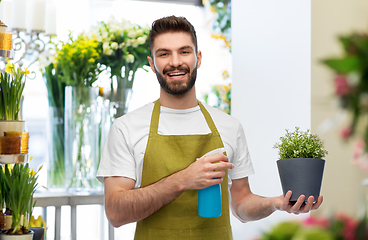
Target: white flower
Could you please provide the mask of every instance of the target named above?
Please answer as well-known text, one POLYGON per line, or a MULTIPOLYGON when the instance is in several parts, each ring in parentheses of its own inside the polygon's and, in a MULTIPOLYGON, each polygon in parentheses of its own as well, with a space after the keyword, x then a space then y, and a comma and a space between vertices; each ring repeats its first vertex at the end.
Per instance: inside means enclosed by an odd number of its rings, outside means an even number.
POLYGON ((113 50, 117 50, 119 46, 117 42, 113 42, 111 43, 111 47, 113 50))
POLYGON ((136 36, 139 36, 143 34, 143 29, 137 29, 136 32, 136 36))
POLYGON ((103 45, 103 54, 108 55, 112 55, 113 51, 110 46, 108 42, 104 42, 103 45))
POLYGON ((136 38, 136 31, 133 29, 127 32, 129 33, 127 34, 129 38, 133 38, 132 39, 136 38))
POLYGON ((132 39, 130 42, 131 46, 135 48, 138 47, 139 44, 138 43, 137 39, 132 39))
POLYGON ((107 39, 108 38, 108 34, 107 31, 104 31, 104 33, 103 31, 101 35, 103 39, 107 39))
POLYGON ((142 36, 137 38, 137 43, 140 44, 144 44, 146 42, 147 38, 147 36, 145 35, 142 36))
POLYGON ((126 61, 129 63, 133 63, 134 61, 134 56, 131 54, 129 54, 125 56, 126 61))
POLYGON ((128 47, 132 45, 131 42, 131 40, 129 39, 127 39, 126 46, 128 47))

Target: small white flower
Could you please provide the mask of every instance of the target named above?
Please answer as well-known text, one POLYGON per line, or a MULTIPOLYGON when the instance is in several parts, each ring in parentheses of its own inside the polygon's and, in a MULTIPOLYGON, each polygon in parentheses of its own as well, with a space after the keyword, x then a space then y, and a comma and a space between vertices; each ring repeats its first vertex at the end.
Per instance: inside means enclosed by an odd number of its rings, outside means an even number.
POLYGON ((125 58, 128 63, 133 63, 134 61, 134 56, 132 54, 128 54, 128 56, 127 54, 125 58))
POLYGON ((133 29, 128 32, 128 37, 133 39, 136 38, 136 31, 133 29))
POLYGON ((145 35, 142 36, 137 38, 137 43, 140 44, 144 44, 146 42, 147 36, 145 35))
POLYGON ((111 43, 111 47, 113 50, 117 50, 119 46, 117 42, 113 42, 111 43))
POLYGON ((137 39, 132 39, 130 42, 131 46, 135 48, 138 47, 139 44, 138 43, 137 39))
POLYGON ((108 38, 108 34, 105 30, 103 33, 102 31, 102 35, 101 33, 103 39, 107 39, 108 38))
POLYGON ((143 29, 137 29, 136 32, 136 36, 139 36, 143 34, 143 29))
POLYGON ((127 47, 131 46, 131 40, 129 39, 127 39, 126 44, 127 47))
POLYGON ((125 47, 126 43, 125 42, 121 42, 123 43, 119 44, 119 48, 122 49, 125 47))

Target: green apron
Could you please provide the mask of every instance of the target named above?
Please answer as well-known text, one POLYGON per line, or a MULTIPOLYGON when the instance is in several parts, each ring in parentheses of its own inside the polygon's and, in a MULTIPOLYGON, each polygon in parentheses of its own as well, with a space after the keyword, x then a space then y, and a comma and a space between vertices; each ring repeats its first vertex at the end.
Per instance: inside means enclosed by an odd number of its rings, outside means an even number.
MULTIPOLYGON (((226 173, 221 184, 222 200, 222 215, 217 218, 203 218, 198 215, 198 190, 190 190, 184 191, 181 195, 152 215, 138 222, 136 227, 135 240, 185 240, 189 239, 194 240, 232 240, 232 233, 230 224, 229 207, 228 184, 228 175, 226 169, 226 173)), ((160 100, 156 100, 151 119, 150 131, 143 163, 142 178, 141 188, 156 182, 165 177, 187 167, 192 163, 205 154, 215 149, 224 147, 220 136, 210 115, 201 103, 198 102, 201 110, 211 131, 209 134, 191 135, 158 135, 158 125, 160 113, 160 100)))

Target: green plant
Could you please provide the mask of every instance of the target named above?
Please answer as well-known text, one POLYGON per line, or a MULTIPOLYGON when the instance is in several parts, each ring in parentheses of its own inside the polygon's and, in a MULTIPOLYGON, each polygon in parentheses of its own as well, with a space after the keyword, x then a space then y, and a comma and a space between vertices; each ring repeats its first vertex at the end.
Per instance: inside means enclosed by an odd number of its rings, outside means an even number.
POLYGON ((300 131, 300 127, 295 127, 295 131, 291 132, 286 129, 286 133, 284 137, 280 137, 281 142, 274 145, 274 149, 275 148, 279 150, 279 159, 302 158, 321 158, 325 157, 328 153, 328 151, 324 149, 324 144, 322 140, 318 136, 311 133, 309 129, 306 131, 300 131))
POLYGON ((0 120, 19 120, 19 116, 20 106, 22 95, 25 85, 26 77, 29 72, 25 69, 18 68, 12 63, 8 63, 5 68, 5 72, 0 72, 0 120))
POLYGON ((26 164, 16 164, 12 165, 6 164, 3 168, 3 173, 2 173, 4 184, 3 194, 5 195, 5 201, 6 207, 12 211, 12 224, 11 228, 8 232, 8 234, 21 234, 28 233, 30 225, 29 224, 35 204, 33 197, 34 192, 35 192, 38 185, 37 181, 38 177, 38 172, 41 170, 42 166, 36 172, 30 169, 28 163, 26 164))

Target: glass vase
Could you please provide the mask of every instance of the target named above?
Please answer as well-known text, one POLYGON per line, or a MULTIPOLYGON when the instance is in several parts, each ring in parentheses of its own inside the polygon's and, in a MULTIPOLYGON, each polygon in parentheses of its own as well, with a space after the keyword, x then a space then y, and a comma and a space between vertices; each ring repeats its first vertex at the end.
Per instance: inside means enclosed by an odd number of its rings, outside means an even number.
POLYGON ((109 115, 112 121, 117 118, 127 113, 129 105, 132 95, 132 88, 118 88, 111 93, 112 95, 109 105, 109 115))
POLYGON ((48 162, 47 185, 48 189, 52 191, 64 191, 66 187, 65 182, 65 153, 64 155, 65 147, 65 137, 64 114, 64 108, 59 107, 55 107, 49 106, 48 131, 48 158, 48 162))
POLYGON ((99 161, 98 157, 99 145, 99 119, 97 107, 98 88, 84 87, 75 87, 67 86, 65 90, 65 136, 66 182, 68 190, 72 192, 80 192, 85 191, 90 192, 96 190, 98 183, 96 176, 99 161))

